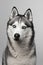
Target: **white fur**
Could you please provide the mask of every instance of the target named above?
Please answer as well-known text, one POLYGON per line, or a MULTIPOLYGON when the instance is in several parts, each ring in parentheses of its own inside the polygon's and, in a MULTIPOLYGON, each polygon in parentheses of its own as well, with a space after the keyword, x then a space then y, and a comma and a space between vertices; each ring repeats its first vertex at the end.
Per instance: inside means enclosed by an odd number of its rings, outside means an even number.
POLYGON ((24 57, 26 56, 22 57, 20 59, 20 57, 15 59, 12 57, 8 57, 7 63, 9 64, 7 65, 34 65, 36 60, 35 57, 30 59, 28 56, 24 57))
POLYGON ((36 58, 34 57, 35 58, 30 58, 31 55, 34 51, 34 46, 30 53, 29 48, 29 46, 28 46, 30 39, 32 35, 32 31, 31 28, 28 28, 25 30, 24 31, 21 27, 26 25, 22 22, 23 23, 18 23, 17 21, 12 25, 16 25, 18 27, 14 28, 13 27, 9 25, 8 32, 9 37, 11 41, 12 45, 15 50, 16 51, 13 50, 9 43, 8 44, 9 49, 13 57, 8 57, 7 61, 8 65, 34 65, 36 58), (22 42, 18 42, 14 41, 14 35, 15 33, 19 33, 20 35, 20 40, 22 40, 22 42))

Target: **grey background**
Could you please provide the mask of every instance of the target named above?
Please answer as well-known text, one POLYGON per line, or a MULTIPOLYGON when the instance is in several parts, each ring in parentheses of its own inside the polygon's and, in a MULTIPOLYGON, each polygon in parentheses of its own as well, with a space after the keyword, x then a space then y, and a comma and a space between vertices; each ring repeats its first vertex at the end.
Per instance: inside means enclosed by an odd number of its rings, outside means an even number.
POLYGON ((6 46, 7 39, 6 32, 6 26, 8 19, 9 16, 11 12, 11 8, 14 6, 16 6, 18 8, 19 12, 19 13, 23 14, 24 13, 26 9, 31 8, 31 9, 33 13, 33 21, 35 29, 35 34, 36 32, 35 39, 36 46, 37 54, 37 65, 43 65, 43 0, 0 0, 0 65, 1 65, 1 62, 2 54, 6 46))

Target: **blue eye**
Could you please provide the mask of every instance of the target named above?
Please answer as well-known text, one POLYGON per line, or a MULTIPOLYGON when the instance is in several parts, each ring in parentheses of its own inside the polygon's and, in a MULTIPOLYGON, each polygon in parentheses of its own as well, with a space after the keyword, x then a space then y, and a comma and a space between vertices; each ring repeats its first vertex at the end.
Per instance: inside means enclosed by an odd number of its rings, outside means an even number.
POLYGON ((16 28, 16 25, 11 26, 14 28, 16 28))
POLYGON ((22 29, 26 29, 27 27, 26 26, 22 26, 22 29))

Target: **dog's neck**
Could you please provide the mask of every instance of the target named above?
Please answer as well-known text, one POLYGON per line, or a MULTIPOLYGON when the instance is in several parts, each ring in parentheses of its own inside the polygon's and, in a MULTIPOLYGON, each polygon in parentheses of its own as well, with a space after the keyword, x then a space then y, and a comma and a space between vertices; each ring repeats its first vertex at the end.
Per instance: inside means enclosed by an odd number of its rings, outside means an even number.
POLYGON ((10 43, 8 40, 8 46, 11 53, 14 57, 18 55, 24 55, 29 54, 30 50, 29 49, 29 40, 27 43, 26 41, 20 42, 14 41, 12 38, 10 43))

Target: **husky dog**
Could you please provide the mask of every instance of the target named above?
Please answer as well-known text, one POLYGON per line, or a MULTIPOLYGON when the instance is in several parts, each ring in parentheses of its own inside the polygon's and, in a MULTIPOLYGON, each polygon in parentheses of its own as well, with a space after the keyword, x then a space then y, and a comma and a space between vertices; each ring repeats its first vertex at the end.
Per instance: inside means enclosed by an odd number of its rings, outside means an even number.
POLYGON ((19 14, 17 8, 15 7, 13 7, 11 12, 11 16, 10 16, 8 21, 7 24, 7 34, 8 40, 7 45, 2 58, 2 65, 36 65, 36 49, 35 45, 34 40, 35 33, 33 23, 32 12, 30 8, 26 10, 26 13, 25 11, 24 15, 19 14))

